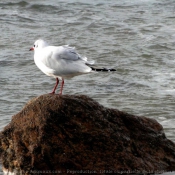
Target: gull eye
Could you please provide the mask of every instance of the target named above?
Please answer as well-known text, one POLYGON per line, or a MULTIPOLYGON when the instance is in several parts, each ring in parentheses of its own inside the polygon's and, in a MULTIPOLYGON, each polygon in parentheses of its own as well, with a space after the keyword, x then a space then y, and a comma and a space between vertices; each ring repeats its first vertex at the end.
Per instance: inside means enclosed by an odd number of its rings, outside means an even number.
POLYGON ((35 48, 35 45, 34 46, 35 48))

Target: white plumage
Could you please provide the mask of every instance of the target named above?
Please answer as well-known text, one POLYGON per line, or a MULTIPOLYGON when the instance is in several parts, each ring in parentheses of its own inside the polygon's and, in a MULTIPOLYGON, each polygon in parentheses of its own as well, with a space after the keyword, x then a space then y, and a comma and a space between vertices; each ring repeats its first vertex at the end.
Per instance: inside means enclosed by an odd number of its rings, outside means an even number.
POLYGON ((62 79, 62 83, 60 91, 61 96, 62 92, 64 84, 64 78, 68 78, 82 74, 88 73, 92 71, 92 68, 88 66, 94 64, 94 61, 87 61, 87 57, 82 57, 77 53, 73 47, 69 47, 68 45, 60 46, 49 46, 45 41, 40 39, 40 40, 35 41, 34 46, 29 50, 34 50, 34 59, 35 63, 40 70, 44 73, 49 76, 55 77, 56 79, 56 84, 52 92, 54 94, 56 89, 60 79, 61 81, 62 79))

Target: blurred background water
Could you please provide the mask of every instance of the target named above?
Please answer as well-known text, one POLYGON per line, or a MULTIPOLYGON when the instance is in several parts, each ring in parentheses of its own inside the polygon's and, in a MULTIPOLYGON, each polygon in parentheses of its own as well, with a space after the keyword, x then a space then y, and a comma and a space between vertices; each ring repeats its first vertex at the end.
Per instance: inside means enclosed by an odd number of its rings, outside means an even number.
POLYGON ((33 59, 33 52, 29 52, 29 48, 33 46, 34 41, 40 38, 44 39, 51 45, 63 45, 68 44, 76 47, 78 51, 82 56, 86 56, 90 59, 95 60, 97 65, 104 67, 115 68, 117 72, 111 73, 96 73, 78 76, 66 81, 63 94, 82 94, 90 96, 101 104, 107 107, 114 108, 136 115, 149 117, 155 119, 163 125, 166 136, 173 141, 175 141, 175 63, 175 1, 171 0, 131 0, 125 0, 121 1, 111 0, 87 0, 76 1, 74 0, 33 0, 27 1, 15 0, 11 1, 7 0, 0 0, 0 7, 0 89, 0 130, 10 122, 11 116, 19 112, 28 100, 39 95, 51 92, 55 83, 55 79, 46 76, 35 65, 33 59))

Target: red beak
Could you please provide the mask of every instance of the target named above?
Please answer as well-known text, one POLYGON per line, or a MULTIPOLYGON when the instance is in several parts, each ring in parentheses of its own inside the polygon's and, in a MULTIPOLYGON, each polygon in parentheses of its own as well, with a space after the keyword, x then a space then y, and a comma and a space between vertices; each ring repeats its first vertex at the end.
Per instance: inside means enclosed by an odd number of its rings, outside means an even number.
POLYGON ((33 51, 35 49, 33 47, 29 49, 29 51, 33 51))

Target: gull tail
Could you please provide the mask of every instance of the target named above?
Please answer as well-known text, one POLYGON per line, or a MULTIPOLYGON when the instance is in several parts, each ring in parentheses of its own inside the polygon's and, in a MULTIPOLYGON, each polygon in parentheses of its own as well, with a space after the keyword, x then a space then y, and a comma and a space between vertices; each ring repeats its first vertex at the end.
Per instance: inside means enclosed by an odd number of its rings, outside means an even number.
POLYGON ((101 72, 99 71, 104 72, 117 71, 115 69, 103 68, 96 68, 92 67, 90 68, 94 71, 101 72))
POLYGON ((93 60, 87 60, 87 57, 82 57, 81 59, 85 61, 86 63, 86 65, 92 65, 96 62, 93 60))
POLYGON ((104 72, 117 71, 115 69, 109 68, 103 68, 105 67, 101 68, 98 68, 90 66, 92 65, 96 62, 93 60, 88 61, 86 57, 81 58, 86 62, 85 64, 89 66, 92 70, 92 71, 101 72, 99 71, 104 72))

